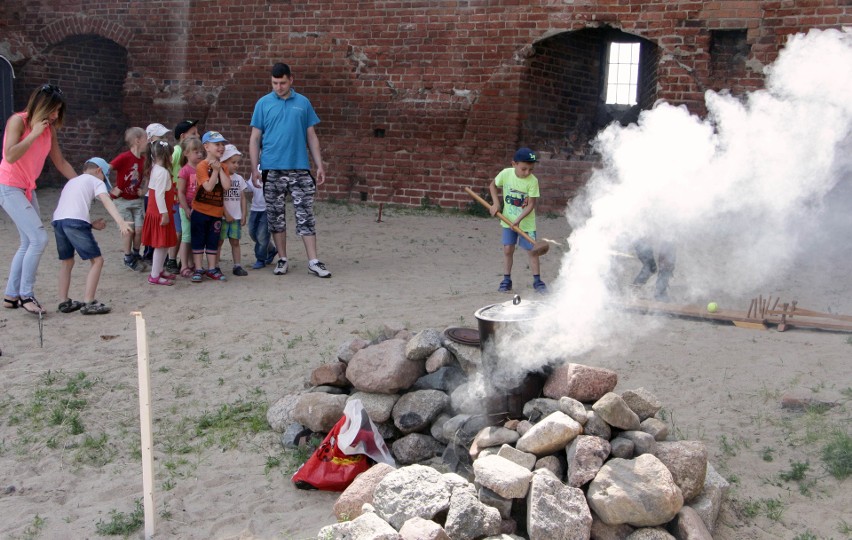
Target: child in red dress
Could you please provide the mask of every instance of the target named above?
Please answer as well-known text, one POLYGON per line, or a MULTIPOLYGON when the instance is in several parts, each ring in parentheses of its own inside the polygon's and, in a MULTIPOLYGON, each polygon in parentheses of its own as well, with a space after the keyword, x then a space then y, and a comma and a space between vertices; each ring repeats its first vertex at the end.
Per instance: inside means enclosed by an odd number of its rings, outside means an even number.
POLYGON ((171 158, 173 150, 167 141, 160 140, 149 143, 149 154, 147 162, 150 168, 147 172, 149 179, 148 202, 142 232, 142 241, 144 245, 154 248, 151 270, 148 280, 149 284, 170 286, 174 284, 175 274, 164 272, 163 268, 169 248, 177 245, 177 238, 175 228, 170 222, 170 218, 175 199, 175 193, 170 171, 172 167, 171 158))

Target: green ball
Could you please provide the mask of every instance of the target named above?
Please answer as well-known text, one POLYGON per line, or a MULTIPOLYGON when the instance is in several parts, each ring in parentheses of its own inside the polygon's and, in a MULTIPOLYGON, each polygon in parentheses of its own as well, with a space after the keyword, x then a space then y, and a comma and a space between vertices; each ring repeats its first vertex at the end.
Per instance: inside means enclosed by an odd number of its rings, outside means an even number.
POLYGON ((718 310, 718 306, 716 302, 709 302, 707 306, 707 311, 711 313, 714 313, 718 310))

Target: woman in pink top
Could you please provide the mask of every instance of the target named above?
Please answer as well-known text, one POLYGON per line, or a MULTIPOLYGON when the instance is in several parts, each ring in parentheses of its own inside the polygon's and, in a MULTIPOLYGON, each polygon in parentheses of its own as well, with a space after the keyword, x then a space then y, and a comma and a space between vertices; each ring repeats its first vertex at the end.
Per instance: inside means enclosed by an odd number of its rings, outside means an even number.
POLYGON ((60 174, 70 179, 76 176, 75 170, 64 158, 59 147, 56 132, 61 126, 65 111, 65 102, 61 90, 56 85, 44 84, 31 94, 25 111, 11 115, 6 124, 0 168, 0 205, 16 225, 20 236, 20 246, 12 260, 3 302, 5 308, 21 308, 30 313, 38 315, 46 312, 34 297, 34 284, 39 262, 47 243, 47 235, 40 217, 38 204, 35 192, 36 181, 42 170, 48 155, 60 174))

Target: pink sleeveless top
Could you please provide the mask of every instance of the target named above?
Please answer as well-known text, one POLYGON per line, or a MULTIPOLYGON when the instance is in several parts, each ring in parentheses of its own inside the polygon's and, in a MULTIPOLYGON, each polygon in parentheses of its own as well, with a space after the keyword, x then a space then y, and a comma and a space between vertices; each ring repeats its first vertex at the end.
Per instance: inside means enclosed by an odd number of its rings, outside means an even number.
MULTIPOLYGON (((32 193, 36 187, 36 180, 41 173, 52 146, 52 130, 48 127, 33 143, 27 151, 14 163, 10 163, 5 160, 6 137, 9 133, 5 131, 3 144, 4 152, 4 158, 0 165, 0 183, 12 187, 24 189, 28 200, 32 200, 32 193)), ((25 129, 21 136, 22 141, 32 130, 26 123, 26 113, 17 113, 25 122, 25 129)))

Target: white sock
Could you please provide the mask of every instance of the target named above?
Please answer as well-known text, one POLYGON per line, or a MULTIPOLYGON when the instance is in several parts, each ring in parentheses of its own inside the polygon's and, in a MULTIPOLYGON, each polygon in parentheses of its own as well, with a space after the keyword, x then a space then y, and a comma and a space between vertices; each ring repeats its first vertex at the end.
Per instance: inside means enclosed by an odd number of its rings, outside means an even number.
POLYGON ((311 259, 309 262, 310 265, 315 264, 319 262, 319 259, 311 259))

